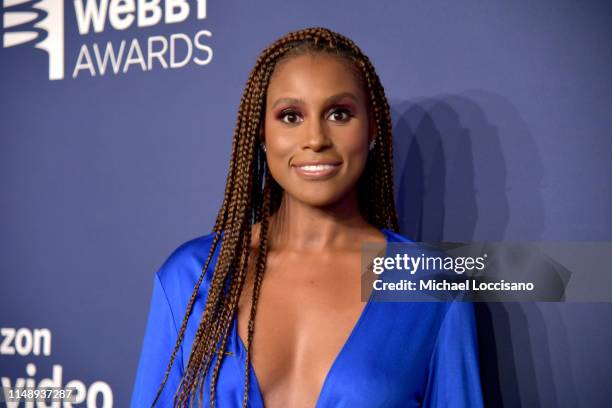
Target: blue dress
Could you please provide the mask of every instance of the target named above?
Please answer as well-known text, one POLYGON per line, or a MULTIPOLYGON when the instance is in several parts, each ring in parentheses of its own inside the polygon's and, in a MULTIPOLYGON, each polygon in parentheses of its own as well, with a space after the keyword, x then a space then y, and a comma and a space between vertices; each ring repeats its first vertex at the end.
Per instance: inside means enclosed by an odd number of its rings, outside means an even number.
MULTIPOLYGON (((364 408, 379 407, 482 407, 482 402, 473 305, 465 302, 374 302, 370 299, 326 376, 315 408, 338 407, 364 408)), ((156 274, 147 325, 131 401, 131 407, 150 407, 165 372, 190 296, 203 267, 213 238, 211 234, 187 242, 174 251, 156 274)), ((223 408, 242 407, 246 352, 234 318, 227 344, 228 353, 221 364, 216 392, 216 406, 223 408)), ((212 274, 210 266, 203 281, 185 332, 185 337, 157 406, 170 407, 187 361, 203 309, 212 274)), ((252 365, 250 369, 249 407, 264 408, 263 400, 252 365)), ((405 237, 383 229, 387 242, 412 242, 405 237)), ((209 390, 211 375, 209 371, 204 387, 209 390)), ((214 265, 220 248, 219 244, 210 265, 214 265)), ((210 405, 205 391, 203 406, 210 405)))

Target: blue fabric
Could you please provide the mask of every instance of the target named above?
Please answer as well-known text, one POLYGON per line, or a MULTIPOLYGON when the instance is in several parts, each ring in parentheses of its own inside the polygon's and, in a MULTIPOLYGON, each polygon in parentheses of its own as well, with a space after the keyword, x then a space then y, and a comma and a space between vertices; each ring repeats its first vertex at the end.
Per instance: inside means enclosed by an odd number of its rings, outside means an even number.
MULTIPOLYGON (((473 304, 460 302, 377 302, 369 301, 326 377, 316 407, 464 407, 477 408, 482 406, 473 304)), ((132 407, 149 407, 163 378, 190 296, 206 260, 213 238, 212 234, 185 243, 172 254, 156 274, 147 326, 132 397, 132 407)), ((231 353, 222 361, 216 395, 217 407, 242 407, 244 381, 245 347, 237 333, 236 321, 234 318, 226 350, 231 353)), ((219 244, 202 284, 187 326, 186 335, 158 404, 159 408, 171 406, 193 343, 206 298, 214 265, 218 256, 219 244)), ((250 371, 249 407, 262 408, 264 404, 252 365, 250 371)), ((387 230, 382 230, 389 242, 412 242, 406 238, 387 230)), ((205 382, 205 391, 210 387, 210 372, 205 382)), ((204 406, 208 406, 209 402, 205 392, 204 406)))

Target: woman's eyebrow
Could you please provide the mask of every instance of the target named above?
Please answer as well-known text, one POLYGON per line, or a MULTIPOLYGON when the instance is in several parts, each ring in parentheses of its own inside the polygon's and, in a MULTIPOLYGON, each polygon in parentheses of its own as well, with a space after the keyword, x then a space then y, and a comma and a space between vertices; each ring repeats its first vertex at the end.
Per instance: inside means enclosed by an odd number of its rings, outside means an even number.
POLYGON ((287 97, 283 97, 278 99, 273 103, 272 108, 273 108, 282 103, 285 103, 295 105, 302 105, 305 103, 303 99, 287 97))
POLYGON ((326 98, 325 103, 332 103, 337 101, 345 97, 347 97, 351 99, 356 103, 360 102, 359 101, 358 99, 353 93, 349 92, 343 92, 326 98))
MULTIPOLYGON (((355 103, 359 102, 357 97, 353 93, 349 92, 342 92, 331 96, 325 99, 326 104, 335 102, 345 97, 352 99, 355 103)), ((299 98, 285 97, 278 98, 273 104, 272 107, 273 108, 282 103, 297 105, 304 105, 305 101, 299 98)))

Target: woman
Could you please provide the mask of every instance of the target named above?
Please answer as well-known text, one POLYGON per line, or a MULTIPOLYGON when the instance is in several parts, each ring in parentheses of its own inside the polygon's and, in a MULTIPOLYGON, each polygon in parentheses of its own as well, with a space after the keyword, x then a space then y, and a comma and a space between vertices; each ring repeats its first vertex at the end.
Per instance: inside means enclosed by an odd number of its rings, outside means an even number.
POLYGON ((360 298, 361 243, 409 241, 398 234, 393 193, 391 123, 385 92, 368 58, 348 38, 323 28, 311 28, 287 34, 263 51, 251 73, 241 100, 224 198, 212 234, 188 242, 176 250, 157 273, 148 323, 132 400, 132 406, 209 405, 224 407, 350 407, 481 406, 481 402, 472 308, 466 303, 361 303, 360 298))

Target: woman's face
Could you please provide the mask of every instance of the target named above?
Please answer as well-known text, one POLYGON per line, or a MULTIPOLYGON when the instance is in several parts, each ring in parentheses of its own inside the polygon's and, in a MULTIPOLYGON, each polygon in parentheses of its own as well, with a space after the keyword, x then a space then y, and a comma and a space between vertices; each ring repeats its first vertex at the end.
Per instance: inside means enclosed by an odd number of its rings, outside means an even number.
POLYGON ((366 96, 360 83, 346 61, 340 58, 323 54, 293 56, 279 63, 272 75, 267 92, 264 133, 267 161, 272 176, 291 197, 312 206, 326 206, 336 203, 353 191, 364 169, 368 153, 369 126, 366 96))

